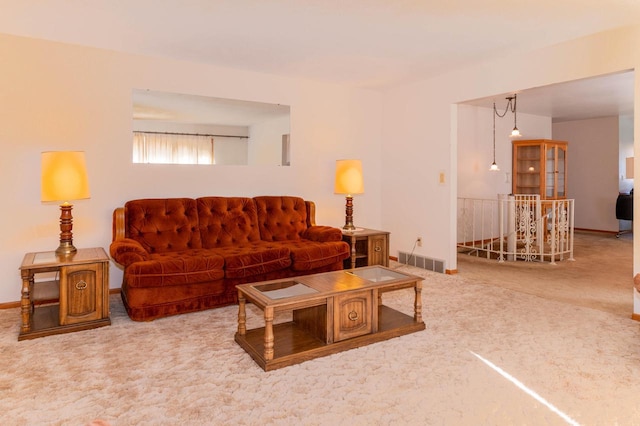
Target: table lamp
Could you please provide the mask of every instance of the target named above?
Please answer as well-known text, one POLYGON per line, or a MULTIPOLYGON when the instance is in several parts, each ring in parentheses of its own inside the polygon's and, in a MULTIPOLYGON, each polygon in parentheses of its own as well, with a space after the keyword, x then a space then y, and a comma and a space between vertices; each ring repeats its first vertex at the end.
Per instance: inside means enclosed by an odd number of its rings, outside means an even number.
POLYGON ((74 253, 78 250, 73 246, 73 237, 72 232, 73 220, 71 212, 73 205, 68 201, 90 198, 84 152, 78 151, 60 151, 56 152, 43 152, 41 158, 41 202, 47 202, 56 201, 61 202, 60 207, 61 211, 60 222, 60 244, 55 253, 60 256, 66 256, 74 253))
POLYGON ((334 192, 337 194, 346 194, 346 209, 345 224, 343 228, 346 231, 355 231, 356 229, 353 223, 353 194, 360 194, 364 192, 362 169, 362 165, 360 160, 347 159, 349 160, 336 160, 336 167, 334 192))

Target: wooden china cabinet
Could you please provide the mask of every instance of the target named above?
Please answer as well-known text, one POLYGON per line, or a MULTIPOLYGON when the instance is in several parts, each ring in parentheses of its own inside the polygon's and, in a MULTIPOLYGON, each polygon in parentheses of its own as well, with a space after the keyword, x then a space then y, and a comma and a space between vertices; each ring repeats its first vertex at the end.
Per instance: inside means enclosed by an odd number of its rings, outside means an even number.
POLYGON ((565 199, 567 195, 567 156, 568 142, 543 139, 529 140, 513 141, 513 166, 512 193, 520 195, 540 195, 540 200, 550 200, 565 199))

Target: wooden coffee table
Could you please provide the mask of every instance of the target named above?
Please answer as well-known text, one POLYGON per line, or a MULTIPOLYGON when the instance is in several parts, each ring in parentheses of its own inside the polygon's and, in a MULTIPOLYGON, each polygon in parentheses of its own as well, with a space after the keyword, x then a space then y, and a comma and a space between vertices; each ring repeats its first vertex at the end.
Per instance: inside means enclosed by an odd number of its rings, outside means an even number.
POLYGON ((380 266, 367 267, 298 277, 289 279, 237 285, 239 302, 238 325, 235 341, 266 371, 300 363, 304 361, 423 330, 425 326, 421 316, 422 305, 421 300, 422 278, 380 266), (384 305, 381 294, 406 288, 415 288, 414 315, 410 316, 384 305), (246 330, 246 301, 260 308, 264 314, 264 327, 246 330), (292 321, 274 324, 275 313, 292 310, 292 321))

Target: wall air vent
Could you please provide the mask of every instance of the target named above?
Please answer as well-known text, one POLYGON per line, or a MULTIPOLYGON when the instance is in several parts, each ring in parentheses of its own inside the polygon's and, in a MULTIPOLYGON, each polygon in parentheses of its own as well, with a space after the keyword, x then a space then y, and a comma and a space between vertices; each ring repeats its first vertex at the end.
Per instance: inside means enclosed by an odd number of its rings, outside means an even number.
POLYGON ((445 273, 444 261, 408 253, 401 251, 399 253, 398 262, 402 264, 406 264, 430 271, 441 273, 445 273))

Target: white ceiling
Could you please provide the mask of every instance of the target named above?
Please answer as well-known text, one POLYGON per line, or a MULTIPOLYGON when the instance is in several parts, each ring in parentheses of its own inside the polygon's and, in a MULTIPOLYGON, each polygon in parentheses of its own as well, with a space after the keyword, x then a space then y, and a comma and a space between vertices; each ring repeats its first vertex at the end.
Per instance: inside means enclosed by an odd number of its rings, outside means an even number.
MULTIPOLYGON (((557 43, 589 34, 640 22, 640 0, 395 0, 165 0, 161 2, 154 0, 0 0, 0 33, 11 34, 141 54, 169 57, 267 73, 315 79, 361 87, 382 88, 425 78, 472 62, 557 43)), ((560 108, 560 100, 554 99, 552 110, 560 108)), ((523 112, 527 101, 522 97, 523 112)))
MULTIPOLYGON (((622 115, 631 115, 635 112, 633 107, 634 97, 634 71, 619 73, 518 91, 517 96, 517 112, 550 117, 557 122, 622 115)), ((513 92, 467 102, 463 104, 489 108, 493 107, 494 101, 500 114, 507 107, 506 97, 513 96, 513 92)))

